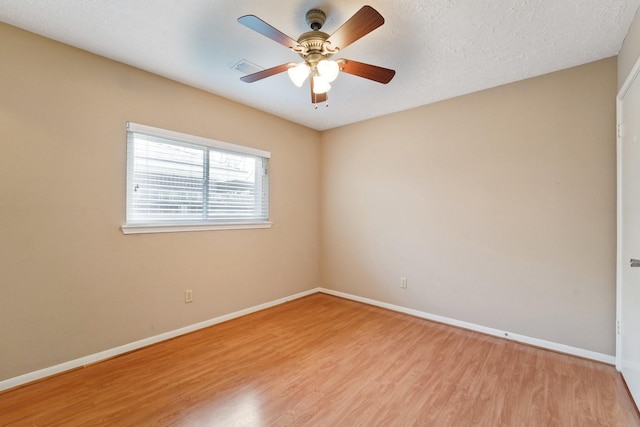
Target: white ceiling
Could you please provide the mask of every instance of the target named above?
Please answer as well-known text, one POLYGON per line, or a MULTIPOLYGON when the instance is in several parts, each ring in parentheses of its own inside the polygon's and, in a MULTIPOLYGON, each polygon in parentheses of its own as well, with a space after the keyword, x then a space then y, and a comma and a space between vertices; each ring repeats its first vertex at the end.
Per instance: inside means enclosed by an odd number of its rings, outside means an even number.
POLYGON ((640 0, 490 0, 474 1, 452 0, 284 0, 277 1, 215 0, 0 0, 0 21, 228 98, 318 130, 322 130, 426 104, 616 55, 620 48, 640 0), (397 70, 395 78, 385 85, 346 74, 339 76, 329 94, 329 107, 312 108, 308 87, 296 88, 284 73, 253 83, 242 83, 239 78, 244 75, 232 67, 243 59, 265 68, 299 60, 298 56, 281 45, 237 23, 236 19, 242 15, 254 14, 294 39, 308 29, 304 17, 307 10, 318 7, 326 12, 328 18, 322 30, 331 34, 365 4, 373 6, 386 20, 385 24, 341 51, 338 56, 397 70))

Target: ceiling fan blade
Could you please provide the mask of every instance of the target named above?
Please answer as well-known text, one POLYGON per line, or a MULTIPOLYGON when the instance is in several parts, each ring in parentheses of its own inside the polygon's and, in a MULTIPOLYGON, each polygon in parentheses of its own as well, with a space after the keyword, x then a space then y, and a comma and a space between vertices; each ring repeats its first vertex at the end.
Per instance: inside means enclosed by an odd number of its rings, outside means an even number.
POLYGON ((377 66, 346 59, 341 59, 337 61, 340 65, 340 70, 346 73, 354 75, 385 84, 389 83, 395 75, 395 70, 385 68, 377 66))
POLYGON ((277 66, 244 76, 240 78, 243 82, 251 83, 280 73, 284 72, 288 70, 288 64, 283 64, 277 66))
POLYGON ((368 5, 364 6, 330 36, 328 40, 331 42, 332 47, 337 47, 342 49, 384 24, 385 20, 375 9, 368 5))
POLYGON ((328 101, 327 100, 327 93, 325 92, 326 93, 317 94, 313 92, 314 86, 314 82, 313 78, 310 78, 311 96, 311 100, 312 104, 316 104, 324 102, 328 101))
POLYGON ((254 15, 246 15, 237 19, 238 22, 247 27, 277 42, 286 47, 292 49, 299 45, 297 41, 284 34, 267 23, 254 15))

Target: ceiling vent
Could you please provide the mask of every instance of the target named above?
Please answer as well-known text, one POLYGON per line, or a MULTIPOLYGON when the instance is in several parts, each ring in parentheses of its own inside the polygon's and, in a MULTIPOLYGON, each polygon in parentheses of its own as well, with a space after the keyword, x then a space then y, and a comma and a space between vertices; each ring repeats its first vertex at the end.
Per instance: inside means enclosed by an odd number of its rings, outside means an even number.
POLYGON ((231 67, 231 68, 240 72, 246 75, 258 72, 265 69, 249 61, 242 59, 231 67))

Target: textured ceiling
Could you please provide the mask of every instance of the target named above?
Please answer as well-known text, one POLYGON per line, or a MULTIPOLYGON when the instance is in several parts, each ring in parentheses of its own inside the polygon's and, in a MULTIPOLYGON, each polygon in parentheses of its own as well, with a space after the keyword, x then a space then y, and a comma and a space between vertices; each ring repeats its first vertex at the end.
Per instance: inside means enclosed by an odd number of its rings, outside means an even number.
POLYGON ((281 0, 277 2, 234 0, 0 0, 0 21, 175 80, 245 104, 315 129, 322 130, 410 108, 617 55, 640 0, 491 0, 477 1, 447 0, 373 0, 366 2, 385 16, 385 24, 340 52, 339 56, 397 70, 395 77, 387 86, 343 73, 339 76, 329 94, 329 107, 320 106, 316 111, 310 102, 309 88, 296 88, 284 73, 251 84, 240 82, 241 73, 233 66, 244 59, 265 68, 299 60, 297 55, 271 40, 237 23, 236 18, 252 13, 294 39, 308 29, 303 16, 308 9, 319 8, 326 12, 328 18, 322 30, 330 34, 365 4, 362 0, 281 0))

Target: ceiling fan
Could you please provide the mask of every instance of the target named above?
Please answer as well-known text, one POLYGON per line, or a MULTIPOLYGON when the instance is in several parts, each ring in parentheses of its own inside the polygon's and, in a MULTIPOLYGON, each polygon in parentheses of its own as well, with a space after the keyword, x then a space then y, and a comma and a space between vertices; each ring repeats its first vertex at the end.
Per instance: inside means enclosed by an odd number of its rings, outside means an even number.
POLYGON ((298 63, 291 62, 266 69, 241 77, 242 81, 250 83, 287 71, 291 80, 296 86, 301 87, 307 77, 310 77, 311 101, 317 109, 317 103, 327 102, 327 93, 331 87, 330 83, 337 78, 340 71, 381 83, 385 84, 391 81, 395 74, 394 70, 347 59, 331 60, 333 55, 377 28, 384 24, 384 19, 372 6, 364 6, 331 35, 320 31, 326 20, 326 14, 321 9, 311 9, 306 14, 306 21, 310 26, 311 30, 302 34, 296 41, 273 27, 254 15, 246 15, 237 19, 239 23, 275 41, 299 54, 303 61, 298 63))

